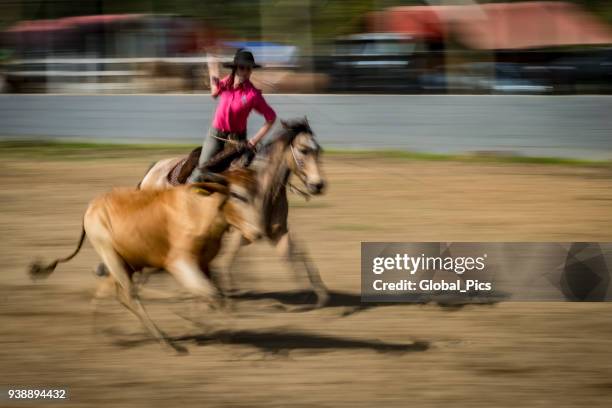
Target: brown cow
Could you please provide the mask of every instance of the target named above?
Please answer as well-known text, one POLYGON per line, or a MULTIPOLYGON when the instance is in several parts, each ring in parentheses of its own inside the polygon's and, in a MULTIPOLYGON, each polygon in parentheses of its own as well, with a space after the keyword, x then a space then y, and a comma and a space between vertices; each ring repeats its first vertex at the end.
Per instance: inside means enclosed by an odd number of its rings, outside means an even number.
POLYGON ((85 214, 81 237, 76 251, 68 257, 56 260, 46 267, 39 264, 32 265, 30 272, 32 278, 43 278, 49 275, 59 263, 68 261, 78 253, 86 235, 110 272, 109 278, 115 283, 118 300, 138 317, 151 334, 164 345, 170 346, 176 349, 151 320, 140 302, 131 278, 133 273, 146 267, 163 268, 173 275, 182 285, 194 294, 208 301, 218 298, 217 290, 207 278, 209 265, 220 249, 222 234, 232 225, 250 239, 258 239, 262 232, 259 212, 253 206, 257 185, 253 171, 248 169, 237 169, 224 173, 229 185, 214 183, 199 183, 161 190, 116 190, 98 197, 91 202, 85 214))

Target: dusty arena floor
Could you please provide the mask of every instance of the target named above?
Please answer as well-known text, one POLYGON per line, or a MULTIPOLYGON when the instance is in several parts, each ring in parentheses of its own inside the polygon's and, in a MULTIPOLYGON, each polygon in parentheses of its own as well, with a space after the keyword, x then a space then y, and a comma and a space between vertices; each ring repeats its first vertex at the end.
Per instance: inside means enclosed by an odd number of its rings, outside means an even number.
MULTIPOLYGON (((0 158, 0 228, 2 232, 0 290, 0 386, 21 388, 68 387, 70 402, 54 406, 192 407, 437 407, 441 406, 484 407, 609 407, 612 403, 612 305, 604 303, 511 303, 450 307, 434 304, 360 307, 360 241, 612 241, 612 172, 609 167, 416 161, 332 154, 323 160, 330 187, 326 195, 306 202, 292 195, 291 224, 296 235, 306 243, 327 285, 335 292, 328 308, 298 313, 287 312, 277 306, 309 301, 294 290, 304 288, 275 256, 275 251, 263 242, 244 250, 235 277, 246 294, 235 301, 234 310, 205 311, 195 323, 181 318, 195 309, 169 277, 153 275, 143 301, 157 324, 189 350, 186 356, 171 356, 150 340, 138 321, 110 297, 99 306, 95 321, 90 302, 97 280, 92 271, 98 260, 89 243, 73 262, 60 266, 48 280, 30 283, 25 271, 34 258, 50 259, 71 253, 79 236, 83 212, 91 198, 115 185, 135 185, 151 161, 164 155, 146 153, 133 160, 120 155, 84 157, 38 156, 34 159, 3 153, 0 158)), ((0 401, 0 406, 39 406, 43 403, 0 401)))

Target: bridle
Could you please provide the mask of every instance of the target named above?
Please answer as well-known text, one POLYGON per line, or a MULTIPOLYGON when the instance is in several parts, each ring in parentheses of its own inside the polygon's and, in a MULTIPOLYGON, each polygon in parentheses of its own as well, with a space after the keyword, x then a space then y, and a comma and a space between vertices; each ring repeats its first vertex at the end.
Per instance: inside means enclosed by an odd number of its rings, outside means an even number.
POLYGON ((234 145, 238 145, 242 142, 228 138, 224 138, 211 134, 212 137, 227 143, 234 145))
POLYGON ((295 153, 295 149, 293 145, 293 143, 291 143, 290 146, 291 152, 296 165, 299 170, 303 170, 304 166, 304 164, 303 160, 299 160, 296 155, 295 153))
MULTIPOLYGON (((284 185, 290 191, 295 193, 301 195, 304 199, 309 200, 312 195, 304 191, 288 181, 286 181, 284 185)), ((293 145, 293 140, 290 144, 290 149, 295 163, 298 170, 303 174, 303 170, 305 166, 304 161, 299 159, 298 158, 295 152, 295 149, 293 145)))

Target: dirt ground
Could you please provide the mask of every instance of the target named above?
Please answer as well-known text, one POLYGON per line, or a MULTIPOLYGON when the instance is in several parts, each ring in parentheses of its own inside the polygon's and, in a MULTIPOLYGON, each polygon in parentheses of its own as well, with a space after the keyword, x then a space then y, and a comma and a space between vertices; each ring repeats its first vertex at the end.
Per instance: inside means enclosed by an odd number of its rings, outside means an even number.
MULTIPOLYGON (((179 317, 193 313, 193 302, 186 300, 169 277, 153 276, 143 300, 155 322, 190 351, 186 356, 169 355, 148 338, 139 322, 111 298, 104 301, 95 316, 90 302, 97 280, 92 271, 98 260, 89 243, 73 262, 61 265, 47 281, 31 283, 26 275, 27 265, 35 258, 49 259, 70 254, 78 239, 83 211, 91 198, 115 185, 135 185, 154 157, 77 160, 42 158, 33 161, 7 155, 0 162, 0 228, 2 232, 0 290, 0 388, 68 387, 70 401, 55 404, 78 407, 118 406, 125 407, 205 406, 240 407, 401 407, 476 406, 491 407, 608 407, 612 405, 612 304, 532 303, 507 302, 450 308, 434 304, 402 304, 359 309, 360 241, 612 241, 612 170, 572 166, 413 161, 333 155, 323 160, 330 187, 326 195, 306 202, 292 195, 291 225, 296 235, 306 243, 333 295, 329 308, 298 313, 284 311, 276 306, 309 300, 292 291, 303 287, 275 256, 275 251, 263 242, 244 250, 235 277, 241 288, 249 293, 237 300, 233 311, 204 311, 195 323, 179 317)), ((0 406, 38 406, 45 403, 13 402, 0 398, 0 406)))

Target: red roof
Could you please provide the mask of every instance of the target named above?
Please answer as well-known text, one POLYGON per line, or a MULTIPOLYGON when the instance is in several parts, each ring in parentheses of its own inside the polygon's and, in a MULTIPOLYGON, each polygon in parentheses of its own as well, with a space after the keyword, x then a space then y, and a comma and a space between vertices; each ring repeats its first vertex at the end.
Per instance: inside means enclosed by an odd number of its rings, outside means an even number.
POLYGON ((51 20, 27 20, 19 22, 7 29, 6 32, 17 33, 28 33, 50 31, 54 31, 92 24, 104 24, 127 21, 132 21, 141 19, 145 14, 110 14, 106 15, 96 15, 69 17, 51 20))
POLYGON ((612 30, 594 16, 575 5, 563 2, 523 2, 521 3, 499 3, 479 5, 453 6, 406 6, 394 7, 369 15, 367 21, 370 31, 397 32, 429 39, 445 39, 447 35, 451 35, 469 47, 477 49, 509 49, 567 45, 612 44, 612 30))
POLYGON ((67 25, 62 22, 58 20, 37 20, 29 21, 25 20, 17 23, 5 30, 7 32, 15 33, 36 32, 51 31, 55 31, 67 28, 67 25))
POLYGON ((444 36, 444 26, 439 15, 436 11, 441 6, 403 6, 399 7, 393 7, 383 11, 370 13, 367 17, 367 23, 371 31, 376 32, 393 32, 407 34, 418 37, 429 38, 439 38, 444 36))

